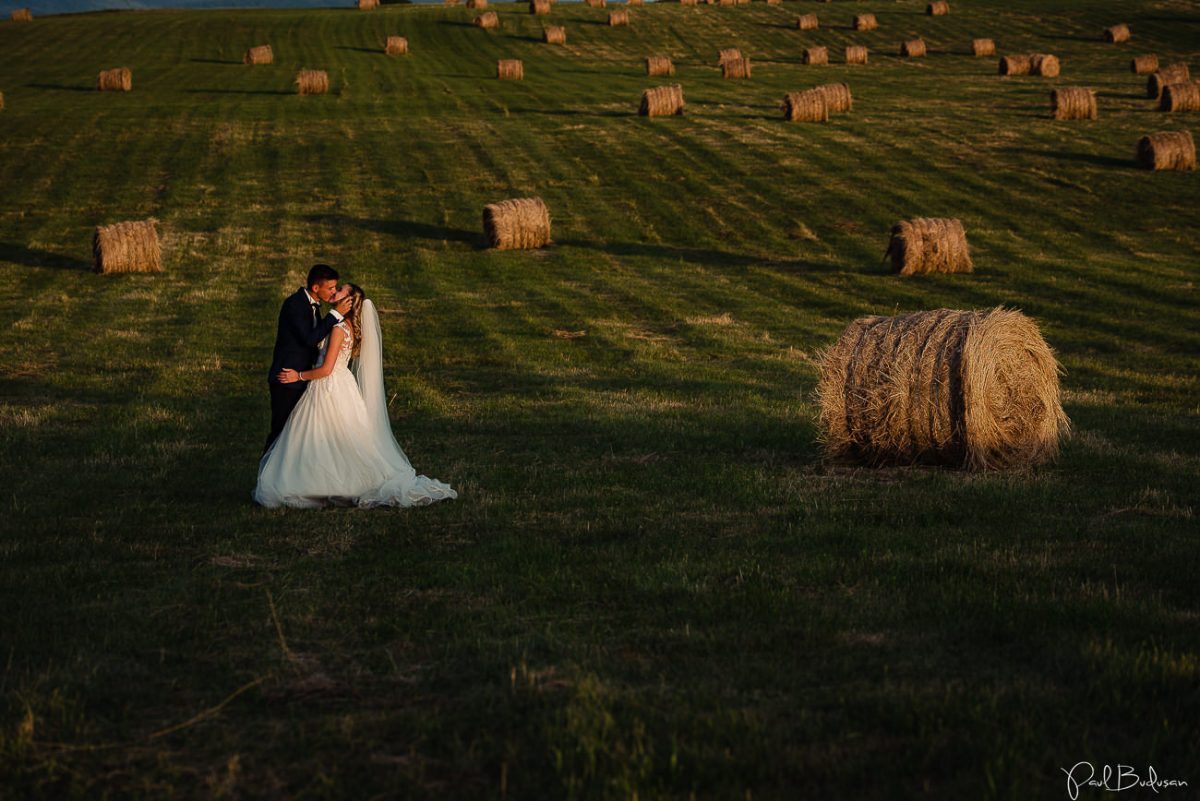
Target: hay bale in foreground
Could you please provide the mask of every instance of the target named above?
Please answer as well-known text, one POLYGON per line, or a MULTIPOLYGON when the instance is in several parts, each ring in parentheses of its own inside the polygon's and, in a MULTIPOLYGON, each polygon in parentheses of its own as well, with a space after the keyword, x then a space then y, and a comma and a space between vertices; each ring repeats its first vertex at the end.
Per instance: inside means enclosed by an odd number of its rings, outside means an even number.
POLYGON ((960 220, 949 218, 917 218, 912 220, 898 222, 893 226, 886 256, 891 255, 893 272, 902 275, 908 275, 920 273, 968 273, 974 270, 964 229, 960 220))
POLYGON ((565 27, 559 26, 546 26, 543 31, 543 39, 545 43, 552 44, 566 44, 566 32, 565 27))
POLYGON ((722 77, 726 79, 747 79, 751 77, 751 61, 749 57, 738 58, 727 61, 722 64, 722 77))
POLYGON ((999 74, 1003 76, 1019 76, 1030 75, 1032 68, 1032 60, 1030 56, 1026 55, 1008 55, 1000 59, 999 64, 999 74))
POLYGON ((1044 77, 1057 77, 1060 73, 1060 63, 1058 58, 1051 54, 1030 54, 1030 66, 1032 75, 1044 77))
POLYGON ((638 115, 650 117, 683 115, 685 104, 681 85, 668 85, 644 89, 638 115))
POLYGON ((1110 43, 1121 43, 1129 41, 1131 37, 1131 33, 1127 24, 1122 23, 1105 29, 1103 33, 1103 41, 1110 43))
POLYGON ((1091 89, 1079 87, 1063 87, 1051 91, 1051 104, 1053 117, 1058 120, 1098 119, 1098 114, 1097 102, 1095 92, 1091 89))
POLYGON ((1061 438, 1069 435, 1070 423, 1061 406, 1058 362, 1033 321, 1018 311, 998 308, 989 311, 935 310, 890 317, 873 316, 856 319, 822 355, 816 392, 823 443, 827 457, 875 466, 921 464, 945 465, 974 470, 1028 468, 1056 458, 1061 438))
POLYGON ((273 51, 270 45, 250 47, 244 55, 244 65, 268 65, 273 64, 273 51))
POLYGON ((869 53, 868 48, 864 46, 847 46, 845 49, 845 64, 864 65, 868 63, 869 53))
POLYGON ((486 205, 483 211, 483 226, 489 247, 500 250, 540 248, 550 243, 551 226, 548 208, 540 197, 506 200, 486 205))
POLYGON ((329 81, 327 72, 323 70, 317 70, 301 69, 296 76, 294 80, 299 95, 308 95, 323 94, 329 92, 329 81))
POLYGON ((1137 75, 1151 74, 1159 69, 1159 60, 1157 54, 1144 54, 1132 58, 1130 67, 1132 72, 1137 75))
POLYGON ((386 40, 385 53, 390 56, 403 55, 409 53, 407 37, 395 36, 388 36, 386 40))
POLYGON ((1159 69, 1150 75, 1147 85, 1147 95, 1153 99, 1160 99, 1164 88, 1170 84, 1186 82, 1190 80, 1190 72, 1187 63, 1179 62, 1159 69))
POLYGON ((550 0, 532 0, 529 4, 529 12, 533 15, 546 15, 550 14, 552 9, 550 0))
POLYGON ((129 92, 132 88, 132 75, 129 69, 124 67, 100 71, 96 85, 99 91, 118 91, 129 92))
POLYGON ((828 65, 828 51, 825 46, 805 48, 802 53, 802 63, 806 65, 828 65))
POLYGON ((623 8, 619 8, 609 12, 607 23, 610 27, 624 26, 628 26, 629 22, 629 16, 627 10, 623 8))
POLYGON ((876 30, 878 26, 875 15, 870 12, 865 14, 859 14, 854 16, 852 26, 855 31, 867 31, 876 30))
POLYGON ((162 271, 162 259, 160 243, 156 227, 159 221, 152 218, 147 220, 123 222, 95 228, 93 240, 93 270, 102 274, 125 273, 157 273, 162 271))
POLYGON ((13 22, 31 22, 33 18, 30 8, 21 8, 12 11, 10 17, 13 22))
POLYGON ((1170 84, 1164 87, 1160 104, 1160 110, 1167 112, 1191 112, 1200 111, 1200 83, 1196 82, 1170 84))
POLYGON ((926 43, 921 39, 916 39, 903 42, 900 49, 900 55, 903 57, 924 57, 927 52, 926 43))
POLYGON ((655 55, 645 58, 645 66, 647 75, 652 76, 667 76, 674 75, 675 69, 672 60, 668 57, 655 55))
POLYGON ((830 83, 815 87, 816 91, 820 92, 825 99, 826 105, 830 113, 841 113, 850 112, 853 107, 852 94, 847 83, 830 83))
POLYGON ((523 62, 518 59, 501 59, 497 61, 497 80, 523 80, 523 62))
POLYGON ((796 122, 827 122, 829 118, 829 112, 824 93, 815 89, 811 89, 800 92, 790 92, 785 94, 782 106, 785 120, 796 122))
POLYGON ((1142 167, 1153 170, 1195 170, 1197 166, 1196 148, 1192 135, 1188 130, 1187 131, 1163 132, 1143 136, 1139 141, 1137 147, 1137 161, 1142 167))
POLYGON ((805 14, 798 17, 796 25, 797 29, 802 30, 814 30, 819 28, 819 20, 816 14, 805 14))
POLYGON ((371 10, 379 7, 380 3, 379 0, 357 0, 357 6, 358 10, 371 10))
POLYGON ((931 16, 941 16, 948 15, 950 11, 949 3, 944 0, 936 0, 936 1, 928 4, 926 8, 926 15, 931 16))
POLYGON ((482 29, 497 29, 500 25, 500 21, 496 12, 488 11, 475 17, 473 21, 474 25, 482 29))
POLYGON ((972 52, 975 57, 994 56, 995 52, 995 45, 993 40, 989 38, 981 38, 972 40, 972 52))

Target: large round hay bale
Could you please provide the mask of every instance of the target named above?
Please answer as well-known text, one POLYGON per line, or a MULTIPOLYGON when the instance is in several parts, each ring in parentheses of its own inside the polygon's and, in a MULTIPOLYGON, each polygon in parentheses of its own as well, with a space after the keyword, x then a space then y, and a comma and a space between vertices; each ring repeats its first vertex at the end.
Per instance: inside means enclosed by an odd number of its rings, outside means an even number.
POLYGON ((249 48, 244 55, 244 64, 249 65, 268 65, 273 64, 273 51, 271 45, 263 45, 249 48))
POLYGON ((823 95, 830 113, 843 113, 852 111, 853 103, 850 89, 847 83, 829 83, 814 88, 823 95))
POLYGON ((122 222, 95 228, 93 240, 93 268, 95 272, 104 274, 121 273, 157 273, 162 271, 162 259, 161 248, 156 226, 158 221, 152 218, 140 221, 122 222))
POLYGON ((1031 75, 1046 77, 1057 77, 1060 73, 1060 63, 1058 58, 1052 54, 1030 54, 1031 75))
POLYGON ((607 22, 610 27, 625 26, 629 26, 629 15, 627 10, 623 8, 619 8, 609 12, 607 22))
POLYGON ((130 69, 122 67, 100 71, 96 85, 99 91, 118 91, 129 92, 132 88, 132 75, 130 69))
POLYGON ((647 75, 652 76, 667 76, 674 75, 675 69, 672 61, 669 57, 656 55, 645 58, 645 66, 647 75))
POLYGON ((868 63, 869 55, 868 47, 863 46, 847 46, 845 49, 845 64, 864 65, 868 63))
POLYGON ((1003 57, 999 61, 999 74, 1003 76, 1019 76, 1030 75, 1032 68, 1032 60, 1030 55, 1008 55, 1003 57))
POLYGON ((669 85, 649 88, 643 91, 638 115, 650 117, 684 115, 684 98, 681 85, 669 85))
POLYGON ((606 0, 585 0, 586 5, 593 8, 606 8, 606 0))
POLYGON ((859 14, 854 16, 852 26, 855 31, 865 31, 876 30, 878 26, 875 15, 870 12, 865 14, 859 14))
POLYGON ((891 256, 893 272, 902 275, 922 273, 969 273, 973 271, 973 265, 964 228, 960 220, 951 218, 916 218, 896 223, 893 227, 886 255, 891 256))
POLYGON ((503 250, 514 249, 535 249, 550 244, 551 226, 548 208, 540 197, 506 200, 486 205, 483 211, 483 224, 486 237, 491 248, 503 250))
POLYGON ((21 8, 12 11, 10 17, 13 22, 31 22, 33 18, 30 8, 21 8))
POLYGON ((302 69, 296 75, 294 82, 300 95, 306 95, 323 94, 329 92, 329 81, 327 72, 323 70, 302 69))
POLYGON ((1160 110, 1167 112, 1191 112, 1200 111, 1200 82, 1190 82, 1170 84, 1164 87, 1160 104, 1160 110))
POLYGON ((626 5, 633 7, 644 6, 644 0, 626 0, 626 5))
POLYGON ((1142 137, 1137 144, 1137 160, 1142 167, 1153 170, 1195 170, 1197 166, 1196 148, 1192 134, 1188 131, 1153 133, 1142 137))
POLYGON ((473 21, 474 25, 482 29, 495 29, 500 27, 500 21, 498 15, 493 11, 487 11, 475 17, 473 21))
POLYGON ((1190 72, 1187 63, 1179 62, 1159 69, 1150 75, 1147 85, 1147 95, 1153 99, 1160 99, 1164 87, 1170 84, 1186 82, 1190 80, 1190 72))
POLYGON ((466 0, 465 7, 472 10, 482 10, 488 8, 488 0, 466 0))
POLYGON ((776 5, 782 5, 782 0, 766 0, 767 4, 775 6, 776 5))
POLYGON ((371 10, 379 7, 380 3, 379 0, 357 0, 357 8, 360 10, 371 10))
POLYGON ((408 54, 409 51, 407 38, 399 36, 388 36, 386 40, 385 53, 390 56, 401 55, 408 54))
POLYGON ((989 38, 972 39, 972 52, 975 57, 994 56, 996 51, 994 41, 989 38))
POLYGON ((1127 24, 1122 23, 1105 29, 1102 37, 1105 42, 1112 43, 1121 43, 1129 41, 1131 37, 1130 29, 1127 24))
POLYGON ((786 93, 782 106, 785 120, 796 122, 827 122, 829 118, 828 108, 824 94, 816 89, 811 89, 800 92, 792 92, 786 93))
POLYGON ((891 317, 873 316, 856 319, 822 356, 816 393, 824 448, 828 457, 875 466, 923 464, 945 465, 973 470, 1027 468, 1055 459, 1061 439, 1069 434, 1070 423, 1060 404, 1059 364, 1035 322, 1018 311, 998 308, 988 311, 934 310, 891 317))
POLYGON ((533 15, 546 15, 550 14, 552 9, 550 0, 532 0, 529 4, 529 12, 533 15))
POLYGON ((1098 119, 1098 114, 1097 102, 1095 92, 1091 89, 1079 87, 1063 87, 1051 91, 1051 104, 1053 117, 1058 120, 1098 119))
POLYGON ((823 46, 804 48, 802 55, 802 63, 806 65, 828 65, 829 61, 827 48, 823 46))
POLYGON ((941 16, 948 15, 950 11, 949 3, 944 0, 936 0, 936 1, 928 4, 926 8, 926 14, 929 16, 941 16))
POLYGON ((497 80, 523 80, 523 62, 518 59, 501 59, 497 61, 497 80))
POLYGON ((1131 58, 1131 72, 1137 75, 1151 74, 1159 69, 1159 60, 1157 54, 1146 54, 1137 56, 1131 58))
POLYGON ((698 5, 699 0, 679 0, 679 4, 682 6, 691 6, 693 7, 698 5))
POLYGON ((726 79, 747 79, 752 76, 751 61, 749 57, 737 58, 725 62, 721 65, 722 69, 722 77, 726 79))
POLYGON ((718 65, 722 65, 727 61, 743 58, 738 48, 726 48, 719 51, 718 61, 718 65))
POLYGON ((797 29, 802 30, 814 30, 819 28, 819 20, 816 14, 805 14, 798 17, 796 25, 797 29))
POLYGON ((926 43, 921 39, 916 39, 903 42, 900 49, 900 55, 903 57, 924 57, 927 52, 926 43))
POLYGON ((543 31, 543 39, 545 43, 554 44, 566 44, 566 32, 565 27, 559 26, 546 26, 543 31))

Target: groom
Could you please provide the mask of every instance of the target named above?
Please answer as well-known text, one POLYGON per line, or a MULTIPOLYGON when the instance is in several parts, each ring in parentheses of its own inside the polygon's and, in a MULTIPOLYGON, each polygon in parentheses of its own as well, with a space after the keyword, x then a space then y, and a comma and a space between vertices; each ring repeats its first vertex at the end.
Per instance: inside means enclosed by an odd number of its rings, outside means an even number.
POLYGON ((311 369, 319 355, 319 344, 350 309, 352 300, 348 297, 344 298, 325 316, 321 318, 319 301, 331 304, 337 291, 339 275, 331 266, 316 263, 309 272, 305 288, 301 288, 285 300, 280 311, 272 365, 268 375, 271 403, 271 429, 264 446, 264 453, 269 449, 280 433, 308 385, 305 381, 284 384, 279 381, 279 375, 286 367, 298 371, 311 369))

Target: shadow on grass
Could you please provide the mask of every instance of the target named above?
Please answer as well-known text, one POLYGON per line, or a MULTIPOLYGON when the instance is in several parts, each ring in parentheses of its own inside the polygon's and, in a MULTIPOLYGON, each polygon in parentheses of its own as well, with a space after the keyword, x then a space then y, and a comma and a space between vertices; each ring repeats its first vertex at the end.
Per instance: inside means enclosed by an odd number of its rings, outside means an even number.
POLYGON ((244 65, 243 60, 232 60, 205 58, 193 58, 188 61, 195 63, 210 64, 231 65, 244 65))
POLYGON ((303 217, 306 223, 333 226, 351 226, 365 230, 403 238, 437 241, 453 241, 467 243, 480 250, 484 249, 486 245, 482 233, 466 230, 402 219, 385 219, 359 218, 343 214, 322 215, 314 214, 303 217))
POLYGON ((511 113, 553 116, 573 116, 607 118, 613 118, 634 117, 638 116, 634 101, 631 101, 631 111, 599 111, 568 109, 548 109, 510 108, 511 113))
POLYGON ((1055 159, 1061 161, 1087 163, 1112 168, 1125 168, 1131 170, 1139 169, 1132 158, 1125 158, 1080 152, 1047 150, 1025 147, 998 148, 999 152, 1024 156, 1038 156, 1055 159))
POLYGON ((295 91, 265 89, 259 90, 237 89, 197 88, 183 90, 187 93, 192 94, 223 94, 246 95, 267 95, 271 96, 280 95, 288 95, 295 94, 295 91))
POLYGON ((376 55, 383 55, 387 53, 383 47, 371 48, 351 46, 336 46, 335 49, 355 52, 376 55))
POLYGON ((573 247, 597 251, 620 257, 646 257, 661 261, 686 262, 716 267, 743 268, 754 266, 764 266, 785 271, 804 272, 837 272, 840 268, 835 265, 802 260, 780 259, 708 249, 682 247, 665 244, 626 242, 612 242, 578 239, 556 239, 555 244, 562 247, 573 247))
POLYGON ((92 92, 97 91, 95 85, 70 85, 58 84, 36 83, 25 84, 27 88, 45 89, 52 90, 82 92, 92 92))
POLYGON ((21 244, 6 242, 0 242, 0 262, 9 262, 30 267, 44 267, 57 269, 89 271, 92 267, 91 262, 62 254, 27 247, 21 244))

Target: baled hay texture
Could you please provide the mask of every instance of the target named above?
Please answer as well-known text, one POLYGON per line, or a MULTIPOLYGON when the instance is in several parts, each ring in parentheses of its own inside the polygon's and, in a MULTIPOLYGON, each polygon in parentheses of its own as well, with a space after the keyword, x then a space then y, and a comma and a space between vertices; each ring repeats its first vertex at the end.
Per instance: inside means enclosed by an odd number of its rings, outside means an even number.
POLYGON ((973 55, 977 57, 992 56, 995 54, 995 45, 992 39, 982 38, 972 40, 972 49, 973 55))
POLYGON ((951 12, 948 4, 945 0, 938 0, 927 5, 926 14, 930 16, 942 16, 947 15, 951 12))
POLYGON ((814 88, 824 96, 829 112, 834 113, 850 112, 853 106, 852 95, 847 83, 829 83, 814 88))
POLYGON ((4 110, 4 96, 2 92, 0 92, 0 110, 4 110))
POLYGON ((814 30, 819 28, 819 20, 816 14, 806 14, 798 17, 796 27, 800 30, 814 30))
POLYGON ((156 273, 162 271, 161 249, 156 227, 159 221, 152 218, 141 221, 123 222, 96 228, 93 241, 94 271, 101 274, 124 273, 156 273))
POLYGON ((1148 97, 1155 99, 1160 99, 1164 87, 1170 84, 1190 81, 1190 72, 1187 63, 1179 62, 1159 69, 1150 75, 1147 86, 1148 97))
POLYGON ((1060 63, 1058 58, 1051 54, 1031 54, 1030 58, 1031 74, 1043 77, 1057 77, 1060 73, 1060 63))
POLYGON ((917 218, 912 220, 899 222, 893 226, 887 254, 891 256, 893 272, 903 275, 922 273, 968 273, 974 270, 964 229, 960 220, 948 218, 917 218))
POLYGON ((33 18, 30 9, 26 8, 12 10, 11 16, 11 20, 15 22, 31 22, 33 18))
POLYGON ((728 61, 742 58, 739 48, 727 48, 719 51, 718 65, 722 65, 728 61))
POLYGON ((385 51, 387 55, 404 55, 408 53, 408 42, 405 37, 395 36, 387 36, 385 51))
POLYGON ((498 28, 500 24, 500 20, 496 12, 488 11, 475 17, 472 23, 481 29, 491 29, 498 28))
POLYGON ((609 27, 624 26, 628 26, 629 22, 629 17, 628 12, 622 8, 609 12, 608 23, 609 27))
POLYGON ((1144 136, 1139 141, 1137 147, 1137 161, 1145 168, 1153 170, 1195 170, 1197 166, 1196 147, 1190 131, 1156 133, 1144 136))
POLYGON ((1054 119, 1063 120, 1098 119, 1098 112, 1095 92, 1091 89, 1078 87, 1064 87, 1051 91, 1051 102, 1054 119))
POLYGON ((551 44, 566 44, 566 34, 565 27, 559 26, 547 26, 544 30, 544 42, 551 44))
POLYGON ((273 64, 273 51, 270 45, 250 47, 244 55, 244 64, 249 65, 266 65, 273 64))
POLYGON ((857 31, 865 31, 876 30, 878 26, 876 18, 874 14, 869 13, 863 14, 855 15, 853 19, 853 28, 857 31))
POLYGON ((1001 58, 999 62, 999 74, 1005 76, 1021 76, 1030 74, 1032 67, 1032 60, 1031 56, 1025 55, 1010 55, 1001 58))
POLYGON ((322 70, 313 70, 303 69, 298 72, 294 81, 300 95, 323 94, 329 92, 329 81, 327 72, 322 70))
POLYGON ((99 73, 97 87, 99 91, 131 91, 132 87, 132 80, 131 71, 127 68, 116 68, 114 69, 104 70, 99 73))
POLYGON ((523 61, 516 59, 502 59, 497 61, 497 78, 500 80, 523 80, 523 61))
POLYGON ((1122 43, 1130 40, 1131 34, 1127 24, 1119 24, 1105 29, 1103 36, 1103 41, 1111 43, 1122 43))
POLYGON ((1159 60, 1156 54, 1147 54, 1134 57, 1131 61, 1131 72, 1137 75, 1151 74, 1159 69, 1159 60))
POLYGON ((783 104, 784 118, 789 121, 798 122, 827 122, 829 118, 828 107, 825 95, 817 89, 812 89, 801 92, 790 92, 785 95, 783 104))
POLYGON ((459 4, 459 0, 443 0, 443 5, 448 6, 456 6, 459 4))
POLYGON ((369 10, 378 8, 380 4, 379 0, 357 0, 357 6, 359 10, 369 10))
POLYGON ((626 0, 626 5, 631 6, 644 6, 644 0, 626 0))
POLYGON ((681 85, 670 85, 650 88, 644 90, 638 115, 650 117, 684 115, 684 98, 681 85))
POLYGON ((1069 435, 1070 423, 1060 404, 1059 365, 1034 321, 1017 311, 998 308, 990 311, 935 310, 892 317, 865 317, 854 321, 822 356, 816 392, 825 451, 830 458, 849 459, 870 465, 940 464, 976 470, 1030 467, 1056 458, 1061 438, 1069 435))
POLYGON ((867 47, 863 46, 847 46, 845 49, 845 62, 848 64, 855 64, 864 65, 868 63, 869 52, 867 47))
POLYGON ((472 10, 480 10, 488 8, 488 0, 467 0, 465 7, 472 10))
POLYGON ((726 79, 739 79, 751 77, 751 62, 749 56, 725 62, 722 66, 722 77, 726 79))
POLYGON ((1186 82, 1167 85, 1164 89, 1160 103, 1160 110, 1168 112, 1191 112, 1200 111, 1200 82, 1186 82))
POLYGON ((540 248, 550 243, 551 225, 548 208, 540 197, 506 200, 485 206, 483 212, 483 226, 490 248, 503 250, 540 248))
POLYGON ((606 0, 585 0, 586 4, 590 7, 595 8, 606 8, 606 0))
POLYGON ((826 65, 829 63, 828 58, 828 51, 826 47, 812 47, 803 49, 802 58, 802 63, 808 65, 826 65))
POLYGON ((679 0, 679 4, 682 6, 698 6, 698 0, 679 0))
POLYGON ((552 8, 549 0, 532 0, 529 4, 529 10, 532 15, 547 15, 551 13, 552 8))
POLYGON ((675 71, 672 60, 668 57, 662 56, 650 56, 645 59, 646 69, 647 76, 667 76, 674 75, 675 71))
POLYGON ((921 39, 914 39, 902 43, 900 50, 900 55, 904 57, 922 57, 926 55, 926 43, 921 39))
POLYGON ((767 4, 770 5, 780 5, 782 4, 782 0, 766 0, 767 4))

